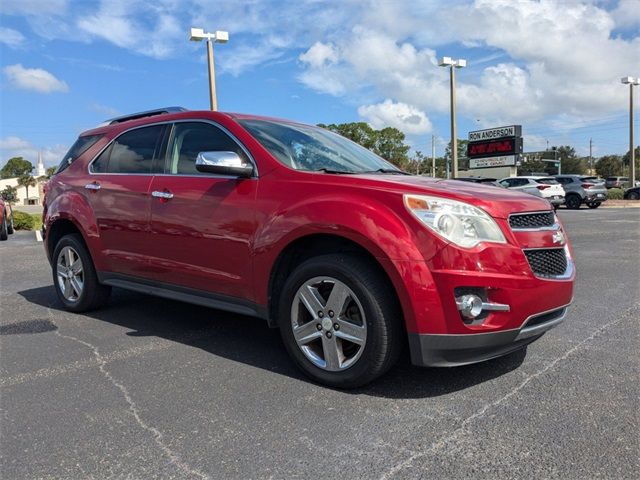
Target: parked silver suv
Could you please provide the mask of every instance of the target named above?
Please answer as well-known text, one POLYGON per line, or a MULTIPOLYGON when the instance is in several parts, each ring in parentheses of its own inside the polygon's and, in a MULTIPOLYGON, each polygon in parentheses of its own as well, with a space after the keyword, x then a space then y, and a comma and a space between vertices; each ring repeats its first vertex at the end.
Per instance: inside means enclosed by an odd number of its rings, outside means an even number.
POLYGON ((558 175, 554 177, 563 187, 565 191, 565 204, 568 209, 579 209, 583 203, 593 209, 600 207, 601 203, 607 200, 607 189, 602 180, 592 176, 568 175, 558 175))

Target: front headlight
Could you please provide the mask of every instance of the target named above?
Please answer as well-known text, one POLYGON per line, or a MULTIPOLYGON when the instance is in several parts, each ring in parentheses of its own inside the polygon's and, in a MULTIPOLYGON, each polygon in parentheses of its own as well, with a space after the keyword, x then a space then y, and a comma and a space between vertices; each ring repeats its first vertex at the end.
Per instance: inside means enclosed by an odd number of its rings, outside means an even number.
POLYGON ((405 206, 418 220, 440 236, 464 248, 471 248, 482 242, 506 243, 505 237, 492 217, 482 210, 469 204, 463 202, 437 197, 421 195, 405 194, 404 199, 405 206))

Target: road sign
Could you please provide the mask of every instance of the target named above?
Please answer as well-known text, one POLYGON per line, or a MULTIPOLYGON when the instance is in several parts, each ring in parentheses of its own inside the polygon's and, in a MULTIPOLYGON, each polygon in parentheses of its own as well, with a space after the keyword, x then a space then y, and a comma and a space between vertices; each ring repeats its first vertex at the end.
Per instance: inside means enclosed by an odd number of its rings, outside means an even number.
POLYGON ((516 165, 518 155, 507 155, 505 156, 500 156, 484 158, 473 158, 469 160, 469 169, 480 168, 484 168, 506 166, 512 166, 516 165))

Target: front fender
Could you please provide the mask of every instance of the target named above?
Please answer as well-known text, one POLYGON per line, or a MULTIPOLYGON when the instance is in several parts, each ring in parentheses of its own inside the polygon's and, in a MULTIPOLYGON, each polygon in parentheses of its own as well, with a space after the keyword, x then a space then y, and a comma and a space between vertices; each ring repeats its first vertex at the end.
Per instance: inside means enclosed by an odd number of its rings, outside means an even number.
POLYGON ((268 288, 271 271, 281 253, 293 242, 305 236, 317 234, 334 235, 348 239, 359 245, 376 258, 389 277, 398 295, 403 311, 407 330, 413 332, 418 331, 417 318, 423 316, 419 312, 439 309, 436 289, 427 263, 445 244, 423 230, 414 228, 401 217, 402 213, 390 207, 389 203, 374 201, 371 197, 347 196, 343 193, 338 196, 329 195, 304 199, 268 216, 256 232, 254 244, 254 272, 256 299, 259 304, 267 305, 268 301, 268 288))

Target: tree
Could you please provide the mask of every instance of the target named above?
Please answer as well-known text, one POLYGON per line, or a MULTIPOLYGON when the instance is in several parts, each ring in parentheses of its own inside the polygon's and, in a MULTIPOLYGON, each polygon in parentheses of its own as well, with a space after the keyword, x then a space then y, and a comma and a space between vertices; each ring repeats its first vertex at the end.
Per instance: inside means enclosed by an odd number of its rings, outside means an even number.
POLYGON ((587 166, 584 160, 578 157, 573 147, 566 145, 565 146, 553 147, 557 152, 558 158, 560 160, 561 168, 561 173, 566 174, 586 174, 587 166))
MULTIPOLYGON (((457 146, 458 166, 459 170, 469 170, 469 160, 467 156, 467 146, 469 141, 465 139, 457 139, 457 146)), ((449 142, 445 149, 445 153, 444 157, 446 161, 451 161, 451 142, 449 142)), ((451 170, 453 169, 453 165, 450 165, 451 170)))
POLYGON ((17 189, 11 185, 7 185, 0 193, 0 197, 5 201, 11 205, 13 205, 17 200, 17 189))
POLYGON ((521 169, 519 169, 519 174, 523 175, 526 173, 530 174, 537 173, 547 173, 547 169, 549 166, 549 162, 546 162, 540 158, 527 158, 527 160, 523 161, 521 169))
POLYGON ((621 157, 617 155, 607 155, 598 159, 595 165, 595 168, 598 175, 605 178, 612 176, 618 176, 622 175, 623 169, 623 165, 621 157))
POLYGON ((404 133, 397 129, 392 127, 387 127, 380 130, 376 130, 364 122, 354 122, 342 124, 317 124, 321 127, 339 134, 357 143, 389 161, 400 168, 406 168, 412 163, 408 155, 410 147, 404 143, 405 137, 404 133))
POLYGON ((29 187, 34 187, 37 183, 35 178, 28 173, 21 175, 18 179, 18 184, 26 188, 26 194, 27 200, 29 197, 29 187))
POLYGON ((2 169, 0 169, 0 178, 12 178, 19 177, 25 174, 32 172, 33 166, 30 162, 21 157, 14 157, 9 159, 2 169))
POLYGON ((51 178, 57 169, 57 168, 58 167, 54 166, 46 169, 46 177, 47 179, 51 178))
MULTIPOLYGON (((640 146, 636 146, 634 151, 636 174, 636 178, 639 176, 638 171, 640 168, 640 146)), ((622 161, 625 167, 626 173, 630 173, 630 168, 629 170, 630 162, 630 150, 628 150, 622 158, 622 161)))

